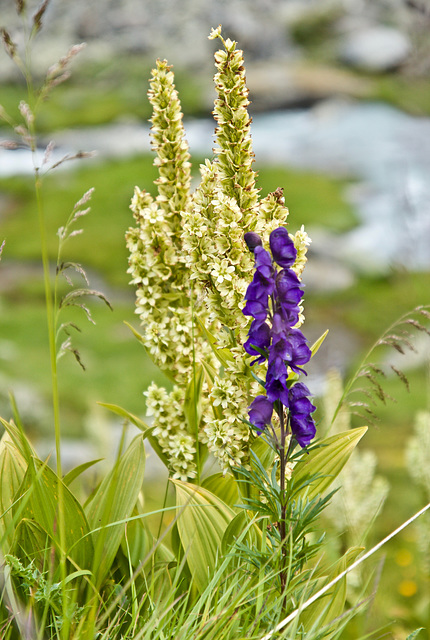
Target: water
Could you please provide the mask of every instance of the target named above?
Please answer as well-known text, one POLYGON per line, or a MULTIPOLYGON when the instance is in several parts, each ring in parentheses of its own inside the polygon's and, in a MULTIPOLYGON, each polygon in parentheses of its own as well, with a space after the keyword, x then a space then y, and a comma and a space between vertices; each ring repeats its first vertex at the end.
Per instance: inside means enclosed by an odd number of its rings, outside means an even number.
MULTIPOLYGON (((409 269, 430 269, 430 118, 416 118, 383 103, 354 103, 330 100, 312 109, 289 110, 255 115, 252 126, 253 147, 259 162, 278 163, 291 167, 351 178, 355 184, 345 193, 354 206, 361 223, 356 229, 342 235, 335 243, 336 257, 358 270, 383 271, 394 265, 401 265, 409 269)), ((125 157, 150 150, 148 125, 136 123, 120 123, 102 127, 64 132, 55 136, 58 144, 50 163, 56 162, 66 153, 97 150, 99 161, 113 157, 125 157)), ((192 154, 211 156, 214 143, 214 122, 208 119, 186 121, 185 127, 192 154)), ((8 151, 0 148, 0 176, 30 173, 33 169, 32 160, 25 150, 8 151)), ((65 163, 64 167, 71 167, 73 163, 65 163)))

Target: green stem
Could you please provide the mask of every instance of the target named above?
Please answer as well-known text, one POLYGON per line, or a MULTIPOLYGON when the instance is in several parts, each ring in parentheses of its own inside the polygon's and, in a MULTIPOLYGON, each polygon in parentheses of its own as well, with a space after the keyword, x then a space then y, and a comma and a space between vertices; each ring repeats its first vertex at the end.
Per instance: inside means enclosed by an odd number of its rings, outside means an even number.
POLYGON ((195 434, 194 433, 196 452, 196 466, 197 472, 196 481, 198 486, 200 486, 200 476, 201 472, 200 465, 199 436, 199 427, 197 418, 198 416, 198 410, 197 406, 198 400, 196 392, 196 386, 197 382, 196 377, 196 365, 195 342, 195 322, 193 300, 193 284, 191 281, 190 298, 192 326, 192 346, 193 368, 194 392, 194 412, 195 434))
POLYGON ((280 575, 282 593, 284 593, 287 585, 286 580, 287 575, 286 570, 286 551, 285 547, 286 539, 286 511, 285 488, 286 457, 285 452, 286 435, 284 417, 284 409, 282 404, 279 412, 280 426, 280 443, 279 447, 280 467, 280 492, 281 510, 279 524, 279 529, 281 540, 281 561, 282 565, 280 575))
POLYGON ((42 194, 42 182, 36 158, 37 147, 34 105, 36 101, 34 88, 30 70, 30 59, 29 40, 27 40, 25 73, 27 85, 28 103, 33 113, 33 118, 27 122, 30 136, 30 147, 32 155, 34 168, 34 180, 43 272, 50 363, 52 399, 54 425, 58 500, 58 521, 60 560, 60 572, 62 584, 62 616, 63 622, 61 634, 64 639, 68 638, 70 625, 68 611, 66 581, 67 576, 66 555, 66 537, 64 503, 64 489, 62 481, 61 440, 60 408, 58 382, 56 338, 56 294, 54 293, 51 279, 45 216, 42 194))
POLYGON ((39 169, 35 167, 35 185, 41 245, 46 311, 50 359, 52 397, 54 421, 56 456, 56 469, 58 477, 62 478, 62 468, 60 444, 60 436, 61 432, 59 402, 57 361, 56 338, 56 318, 52 288, 50 273, 50 268, 47 244, 45 219, 41 191, 41 183, 39 173, 39 169))
POLYGON ((167 504, 168 492, 169 488, 170 474, 168 478, 167 477, 166 485, 163 502, 163 506, 161 514, 159 526, 157 536, 157 541, 160 539, 163 521, 166 508, 167 504))

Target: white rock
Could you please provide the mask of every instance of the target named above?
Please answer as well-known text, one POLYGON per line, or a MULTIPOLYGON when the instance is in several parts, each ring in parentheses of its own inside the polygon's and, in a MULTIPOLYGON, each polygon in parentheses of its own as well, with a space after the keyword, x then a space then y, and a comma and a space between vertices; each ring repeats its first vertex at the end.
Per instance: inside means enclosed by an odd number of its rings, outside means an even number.
POLYGON ((410 41, 405 34, 394 28, 380 25, 364 28, 351 32, 344 36, 343 42, 340 47, 340 56, 343 61, 353 66, 375 72, 389 70, 397 67, 405 61, 410 51, 411 47, 410 41))

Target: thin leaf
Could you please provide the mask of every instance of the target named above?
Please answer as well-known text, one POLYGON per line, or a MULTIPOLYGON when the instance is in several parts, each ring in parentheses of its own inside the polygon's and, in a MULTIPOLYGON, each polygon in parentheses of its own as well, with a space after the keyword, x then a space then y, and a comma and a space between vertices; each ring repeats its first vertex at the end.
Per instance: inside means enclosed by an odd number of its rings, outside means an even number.
POLYGON ((94 460, 79 465, 70 471, 63 477, 63 481, 66 486, 68 486, 87 469, 104 459, 102 458, 94 460))
POLYGON ((323 343, 325 339, 328 334, 329 330, 327 329, 313 344, 310 348, 311 352, 311 357, 313 357, 317 352, 323 343))
POLYGON ((109 403, 98 402, 97 404, 124 418, 125 418, 137 427, 143 432, 143 436, 147 438, 147 432, 151 432, 153 428, 152 428, 140 418, 134 414, 123 408, 118 405, 109 403))
POLYGON ((421 630, 425 630, 425 628, 423 627, 421 627, 410 634, 406 639, 407 640, 415 640, 420 632, 421 630))
POLYGON ((186 390, 184 402, 184 412, 188 425, 190 434, 196 434, 201 420, 202 408, 201 395, 204 376, 202 367, 198 367, 196 374, 192 376, 186 390))
POLYGON ((99 405, 104 407, 116 414, 128 420, 141 430, 144 438, 147 438, 152 448, 166 467, 169 468, 169 461, 160 446, 157 439, 151 435, 154 427, 151 427, 140 418, 121 407, 114 404, 98 402, 99 405))

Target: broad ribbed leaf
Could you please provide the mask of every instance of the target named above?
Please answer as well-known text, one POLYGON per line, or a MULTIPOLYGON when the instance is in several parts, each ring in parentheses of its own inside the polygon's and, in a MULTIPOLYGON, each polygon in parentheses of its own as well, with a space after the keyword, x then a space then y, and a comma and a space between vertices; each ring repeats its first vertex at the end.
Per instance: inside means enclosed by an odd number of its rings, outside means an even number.
POLYGON ((44 557, 46 560, 46 551, 52 543, 51 539, 43 528, 32 519, 23 518, 16 527, 10 551, 13 555, 20 559, 23 564, 27 565, 34 560, 39 564, 43 565, 44 557))
POLYGON ((308 453, 304 452, 303 456, 296 466, 293 475, 295 488, 299 488, 298 494, 310 501, 318 495, 325 492, 341 471, 358 443, 367 431, 367 427, 361 427, 343 432, 322 440, 319 447, 312 450, 308 453))
MULTIPOLYGON (((334 621, 339 619, 343 612, 347 593, 347 577, 346 575, 337 582, 322 596, 313 604, 301 614, 300 619, 307 631, 329 627, 334 621)), ((354 547, 348 550, 343 557, 339 559, 334 569, 325 579, 319 581, 319 589, 333 580, 349 566, 351 565, 362 552, 364 548, 354 547)), ((329 640, 337 631, 336 623, 331 631, 327 630, 327 634, 323 637, 329 640)))
POLYGON ((124 534, 126 521, 131 516, 141 490, 143 481, 145 464, 145 454, 143 436, 137 436, 108 475, 105 477, 87 508, 87 516, 93 535, 95 549, 93 566, 97 584, 101 584, 110 569, 119 547, 124 534))
POLYGON ((241 498, 236 480, 230 475, 225 475, 220 472, 218 472, 206 478, 202 483, 202 487, 215 495, 227 505, 233 509, 241 502, 241 498))
POLYGON ((185 552, 188 565, 197 587, 200 592, 204 590, 210 581, 214 573, 217 559, 220 555, 223 536, 227 527, 236 514, 231 508, 211 492, 206 489, 178 480, 173 480, 176 487, 177 507, 177 514, 178 518, 177 525, 181 543, 185 552))
POLYGON ((222 542, 222 548, 223 554, 227 554, 231 547, 237 541, 248 544, 250 548, 261 548, 262 544, 262 534, 261 530, 256 523, 251 521, 251 519, 246 511, 242 509, 231 521, 225 531, 222 542))
POLYGON ((0 515, 4 514, 0 519, 0 541, 3 553, 7 553, 7 550, 12 540, 14 527, 13 521, 12 508, 17 493, 23 481, 27 468, 27 463, 24 457, 17 448, 6 431, 0 441, 0 515))
MULTIPOLYGON (((37 459, 33 459, 26 473, 19 491, 21 495, 28 491, 25 501, 25 505, 20 517, 32 520, 40 526, 60 548, 59 509, 62 508, 65 525, 65 552, 76 564, 80 569, 90 568, 93 555, 93 546, 88 523, 81 505, 66 485, 60 481, 54 471, 37 459), (59 482, 62 486, 62 506, 59 497, 59 482)), ((21 504, 17 503, 13 510, 14 514, 18 513, 21 504)))
POLYGON ((157 540, 150 531, 147 525, 139 519, 130 521, 127 525, 126 533, 121 542, 121 547, 124 554, 130 561, 134 568, 141 564, 149 555, 151 556, 145 569, 152 567, 155 562, 166 564, 175 560, 174 554, 162 543, 156 544, 157 540))

